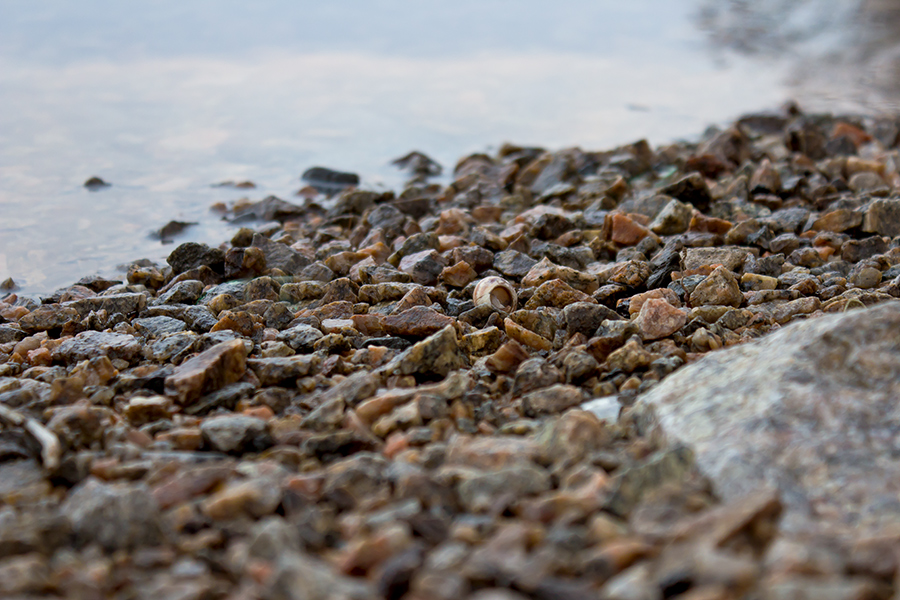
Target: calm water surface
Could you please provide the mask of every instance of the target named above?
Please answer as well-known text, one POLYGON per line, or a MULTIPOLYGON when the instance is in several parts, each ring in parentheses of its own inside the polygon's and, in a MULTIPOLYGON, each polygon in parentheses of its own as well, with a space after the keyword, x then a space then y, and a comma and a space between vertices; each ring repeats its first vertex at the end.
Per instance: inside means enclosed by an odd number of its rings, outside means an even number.
POLYGON ((178 238, 217 244, 230 236, 233 229, 208 210, 212 203, 275 194, 288 199, 301 185, 298 177, 308 166, 321 165, 358 172, 367 186, 399 186, 402 177, 389 166, 390 160, 413 149, 421 149, 450 169, 460 156, 508 141, 553 147, 574 146, 600 150, 645 137, 655 144, 698 135, 704 128, 750 111, 773 108, 790 96, 812 106, 871 109, 869 93, 856 93, 841 77, 861 75, 860 61, 876 62, 887 100, 876 108, 890 109, 893 29, 888 27, 872 51, 844 19, 880 11, 879 25, 892 2, 803 2, 821 10, 800 12, 789 2, 764 2, 750 10, 745 3, 679 0, 603 1, 468 0, 428 3, 400 0, 327 2, 164 0, 138 3, 4 0, 0 14, 0 280, 12 276, 25 293, 49 292, 90 273, 117 275, 117 265, 140 258, 163 259, 171 249, 148 235, 173 218, 200 223, 178 238), (259 187, 248 191, 210 187, 215 182, 250 179, 259 187), (89 193, 81 184, 95 174, 114 185, 89 193), (836 51, 848 67, 836 71, 836 51))

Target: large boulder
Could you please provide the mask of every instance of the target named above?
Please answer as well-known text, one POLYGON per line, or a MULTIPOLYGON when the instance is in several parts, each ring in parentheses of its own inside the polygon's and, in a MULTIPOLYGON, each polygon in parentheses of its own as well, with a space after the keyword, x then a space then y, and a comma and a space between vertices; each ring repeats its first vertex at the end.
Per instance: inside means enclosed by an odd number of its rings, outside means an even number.
POLYGON ((670 442, 687 444, 694 450, 699 469, 712 479, 716 492, 728 501, 768 486, 778 489, 786 510, 781 527, 787 531, 802 531, 818 526, 862 532, 900 520, 900 460, 900 402, 900 301, 795 323, 765 338, 710 354, 672 375, 638 399, 636 406, 647 427, 655 428, 670 442))

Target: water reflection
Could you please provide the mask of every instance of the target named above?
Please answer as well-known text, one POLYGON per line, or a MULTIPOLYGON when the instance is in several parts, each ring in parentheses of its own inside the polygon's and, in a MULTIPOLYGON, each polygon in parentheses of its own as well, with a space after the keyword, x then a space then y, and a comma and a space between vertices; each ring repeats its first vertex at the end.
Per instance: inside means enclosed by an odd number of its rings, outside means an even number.
POLYGON ((764 0, 753 2, 742 0, 707 0, 699 4, 696 16, 699 27, 707 32, 712 46, 719 52, 723 49, 762 60, 790 63, 789 91, 807 107, 818 110, 894 113, 900 111, 900 0, 860 0, 852 1, 830 0, 764 0))

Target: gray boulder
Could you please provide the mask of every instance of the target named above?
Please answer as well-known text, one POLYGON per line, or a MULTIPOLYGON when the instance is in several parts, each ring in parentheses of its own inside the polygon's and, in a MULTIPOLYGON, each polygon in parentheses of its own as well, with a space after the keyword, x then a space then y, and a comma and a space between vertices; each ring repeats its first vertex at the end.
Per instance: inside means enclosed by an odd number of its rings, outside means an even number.
POLYGON ((900 520, 900 500, 897 484, 900 479, 900 402, 900 302, 891 302, 873 307, 796 323, 757 341, 715 352, 673 374, 637 400, 636 407, 645 425, 662 433, 669 442, 686 444, 694 450, 699 469, 712 479, 716 492, 726 500, 736 499, 763 487, 776 487, 786 508, 781 527, 787 531, 802 531, 816 527, 861 532, 900 520))

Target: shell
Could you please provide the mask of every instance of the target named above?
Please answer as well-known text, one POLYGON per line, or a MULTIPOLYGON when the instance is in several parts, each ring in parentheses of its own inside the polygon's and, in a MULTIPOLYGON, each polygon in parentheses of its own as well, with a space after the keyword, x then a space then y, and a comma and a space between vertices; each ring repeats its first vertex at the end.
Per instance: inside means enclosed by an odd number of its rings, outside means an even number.
POLYGON ((473 293, 473 300, 476 306, 485 304, 490 305, 497 309, 508 313, 514 311, 517 305, 517 295, 513 286, 507 281, 501 277, 493 276, 482 279, 475 287, 473 293))

